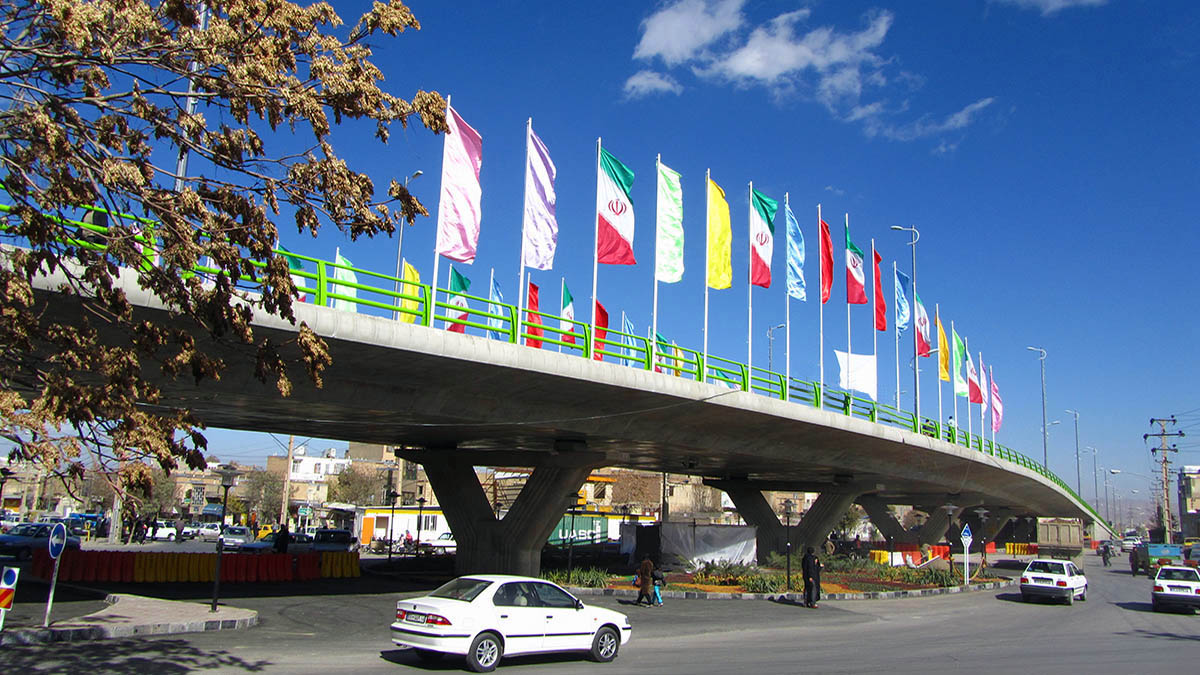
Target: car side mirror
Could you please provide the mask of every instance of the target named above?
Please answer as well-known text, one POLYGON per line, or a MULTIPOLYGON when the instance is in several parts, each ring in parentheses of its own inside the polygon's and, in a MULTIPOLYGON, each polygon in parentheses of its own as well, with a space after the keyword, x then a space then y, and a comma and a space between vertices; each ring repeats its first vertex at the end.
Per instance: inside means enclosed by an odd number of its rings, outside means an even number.
POLYGON ((579 599, 575 599, 575 608, 576 610, 580 610, 584 609, 584 603, 579 599))

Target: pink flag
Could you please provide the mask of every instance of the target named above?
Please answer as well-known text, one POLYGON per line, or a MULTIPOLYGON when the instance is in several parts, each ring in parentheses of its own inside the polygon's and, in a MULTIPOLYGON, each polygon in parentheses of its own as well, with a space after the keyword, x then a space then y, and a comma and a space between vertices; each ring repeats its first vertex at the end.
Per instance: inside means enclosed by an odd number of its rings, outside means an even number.
POLYGON ((447 130, 444 145, 441 190, 438 211, 438 224, 436 244, 436 253, 457 261, 470 263, 475 260, 481 220, 481 191, 479 176, 482 161, 481 152, 481 136, 461 118, 455 110, 447 105, 447 130))
POLYGON ((556 196, 554 187, 556 168, 545 145, 533 131, 531 125, 527 127, 527 141, 522 255, 522 265, 541 270, 551 270, 555 254, 558 228, 556 218, 556 196))
POLYGON ((993 433, 998 432, 1001 426, 1003 417, 1003 406, 996 381, 994 377, 994 370, 990 374, 992 421, 992 429, 993 433))

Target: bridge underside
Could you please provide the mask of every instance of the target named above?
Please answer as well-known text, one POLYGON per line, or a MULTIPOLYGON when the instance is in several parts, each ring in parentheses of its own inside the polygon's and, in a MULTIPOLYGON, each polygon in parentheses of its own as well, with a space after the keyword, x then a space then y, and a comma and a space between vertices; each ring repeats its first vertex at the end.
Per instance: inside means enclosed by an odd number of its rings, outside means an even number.
MULTIPOLYGON (((328 341, 333 361, 319 390, 295 367, 293 395, 285 398, 253 376, 254 349, 226 340, 215 345, 216 354, 238 367, 216 381, 160 380, 163 410, 186 406, 209 426, 403 446, 423 460, 432 480, 442 459, 456 466, 543 466, 570 452, 587 451, 587 466, 613 466, 747 482, 760 488, 871 496, 890 504, 985 504, 1023 514, 1091 518, 1076 500, 1037 473, 975 451, 917 434, 828 411, 643 370, 320 307, 298 303, 296 316, 328 341)), ((270 337, 287 357, 294 357, 295 327, 274 317, 255 317, 255 337, 270 337)), ((165 314, 157 301, 126 280, 122 285, 142 316, 161 320, 165 314)), ((66 321, 80 310, 77 300, 42 292, 50 317, 66 321)), ((482 536, 498 542, 510 531, 502 527, 482 536)))

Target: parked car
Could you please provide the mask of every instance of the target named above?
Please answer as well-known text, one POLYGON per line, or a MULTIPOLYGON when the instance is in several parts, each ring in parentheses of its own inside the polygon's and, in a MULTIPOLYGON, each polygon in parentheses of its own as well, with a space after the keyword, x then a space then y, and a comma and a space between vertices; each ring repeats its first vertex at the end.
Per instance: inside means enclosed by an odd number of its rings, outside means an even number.
POLYGON ((147 537, 156 541, 174 541, 177 537, 177 531, 173 522, 159 520, 157 523, 157 528, 152 528, 147 531, 147 537))
POLYGON ((1200 606, 1200 573, 1194 567, 1164 566, 1159 568, 1154 579, 1151 596, 1153 610, 1157 612, 1167 607, 1180 607, 1188 609, 1193 615, 1200 606))
POLYGON ((322 528, 317 530, 313 536, 313 552, 346 552, 357 550, 358 542, 349 530, 341 529, 322 528))
POLYGON ((390 626, 393 644, 413 649, 421 660, 435 660, 446 654, 462 655, 471 669, 477 672, 493 671, 502 657, 508 655, 572 651, 587 652, 597 662, 609 662, 616 658, 620 647, 628 642, 633 632, 627 615, 608 609, 588 606, 557 585, 538 578, 503 575, 473 575, 453 579, 426 596, 397 601, 395 621, 390 626))
MULTIPOLYGON (((24 523, 16 525, 5 534, 0 535, 0 555, 12 556, 19 560, 27 560, 32 558, 34 550, 47 549, 50 536, 54 523, 44 522, 24 523)), ((66 541, 66 548, 80 549, 80 541, 78 537, 68 534, 66 541)))
POLYGON ((452 532, 444 532, 435 539, 424 541, 420 543, 418 552, 428 554, 452 554, 456 552, 456 541, 452 532))
POLYGON ((240 550, 243 546, 252 542, 253 538, 249 528, 242 526, 226 526, 222 534, 222 548, 225 550, 240 550))
POLYGON ((1087 601, 1087 579, 1083 572, 1077 568, 1073 562, 1065 560, 1049 559, 1036 559, 1030 561, 1020 577, 1020 591, 1023 599, 1027 602, 1037 598, 1048 598, 1064 600, 1069 606, 1077 598, 1081 601, 1087 601))
POLYGON ((185 540, 194 539, 198 536, 199 532, 200 524, 195 522, 184 524, 180 537, 185 540))
MULTIPOLYGON (((255 553, 270 553, 275 551, 275 540, 278 534, 277 532, 272 532, 255 541, 241 545, 241 551, 255 553)), ((313 551, 313 538, 303 533, 289 534, 288 553, 307 553, 313 551)))
POLYGON ((206 541, 215 541, 221 535, 221 527, 219 523, 213 522, 200 524, 197 529, 197 536, 206 541))

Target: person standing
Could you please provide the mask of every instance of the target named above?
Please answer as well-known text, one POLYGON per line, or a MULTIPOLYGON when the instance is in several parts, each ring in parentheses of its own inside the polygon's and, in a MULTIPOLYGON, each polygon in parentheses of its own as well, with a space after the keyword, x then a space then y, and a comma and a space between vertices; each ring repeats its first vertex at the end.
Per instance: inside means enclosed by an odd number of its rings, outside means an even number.
POLYGON ((804 587, 805 606, 812 608, 817 608, 820 597, 820 571, 823 565, 815 554, 814 548, 809 546, 802 560, 801 564, 804 587))
POLYGON ((638 594, 635 604, 640 605, 644 597, 647 606, 653 606, 652 596, 654 585, 653 578, 653 574, 655 567, 651 560, 647 555, 643 560, 638 569, 636 580, 638 588, 638 594))
POLYGON ((281 524, 279 530, 276 532, 274 542, 274 549, 276 553, 287 553, 289 543, 291 538, 287 524, 281 524))

